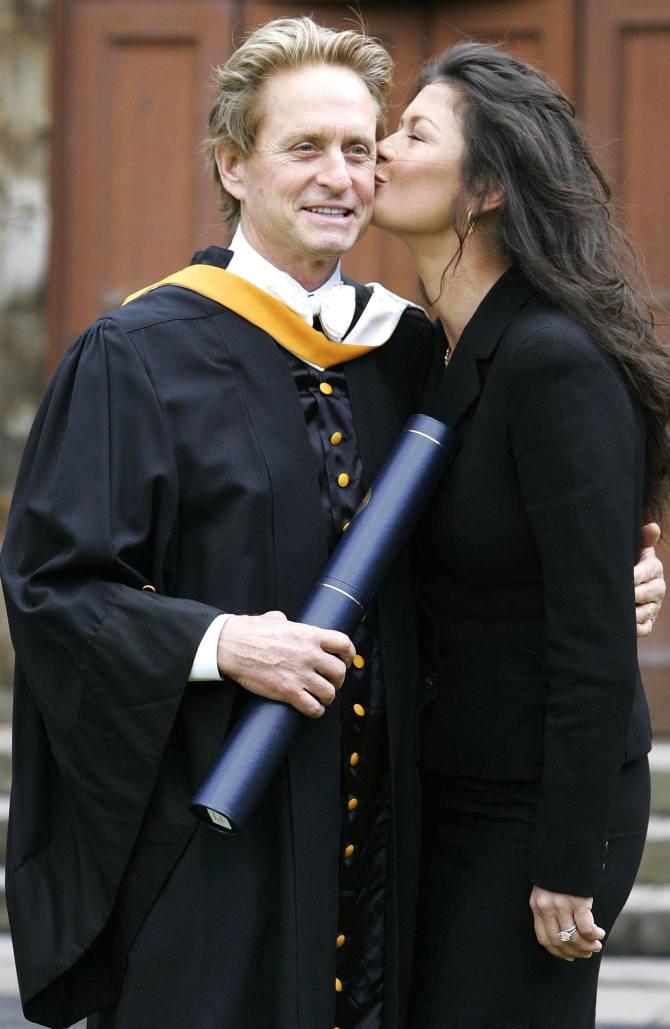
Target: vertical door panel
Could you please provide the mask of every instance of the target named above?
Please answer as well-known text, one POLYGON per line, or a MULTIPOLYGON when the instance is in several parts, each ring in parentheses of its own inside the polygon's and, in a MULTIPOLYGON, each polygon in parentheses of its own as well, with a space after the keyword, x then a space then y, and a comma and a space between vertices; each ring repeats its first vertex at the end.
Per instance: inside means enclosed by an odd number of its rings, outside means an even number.
POLYGON ((67 3, 64 14, 61 102, 56 112, 56 187, 54 219, 58 224, 54 245, 51 293, 52 363, 84 325, 132 291, 187 263, 196 246, 225 239, 218 223, 215 191, 204 169, 199 149, 211 100, 211 68, 230 53, 231 19, 227 3, 67 3))
POLYGON ((434 50, 438 52, 465 37, 472 37, 489 42, 502 42, 503 46, 521 59, 535 64, 556 80, 569 97, 575 94, 575 0, 490 0, 483 2, 476 2, 437 3, 434 36, 434 50))
MULTIPOLYGON (((585 40, 584 107, 600 160, 612 182, 619 212, 642 256, 654 295, 660 336, 670 343, 669 323, 670 293, 670 132, 670 8, 666 0, 638 0, 633 6, 626 0, 590 0, 586 5, 585 40)), ((652 709, 652 721, 656 731, 670 732, 670 611, 663 610, 651 638, 640 645, 641 666, 652 709)), ((667 546, 661 550, 668 575, 670 568, 670 550, 667 546)))

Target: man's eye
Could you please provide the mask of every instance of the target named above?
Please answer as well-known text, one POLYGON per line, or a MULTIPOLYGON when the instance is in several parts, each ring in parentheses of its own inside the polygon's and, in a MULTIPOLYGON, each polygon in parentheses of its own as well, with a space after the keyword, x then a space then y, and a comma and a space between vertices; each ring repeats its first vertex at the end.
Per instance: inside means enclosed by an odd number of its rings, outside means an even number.
POLYGON ((359 158, 369 158, 371 155, 370 149, 366 146, 362 144, 353 146, 349 150, 349 154, 354 157, 359 158))
POLYGON ((303 143, 294 147, 294 152, 303 153, 313 153, 316 149, 313 143, 303 143))

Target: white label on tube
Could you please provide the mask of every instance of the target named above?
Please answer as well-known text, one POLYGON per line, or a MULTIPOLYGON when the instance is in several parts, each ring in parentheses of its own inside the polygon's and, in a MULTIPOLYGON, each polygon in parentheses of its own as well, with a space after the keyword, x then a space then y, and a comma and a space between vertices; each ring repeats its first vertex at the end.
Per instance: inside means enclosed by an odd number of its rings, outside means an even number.
POLYGON ((230 831, 233 830, 230 821, 222 814, 212 809, 207 808, 207 812, 212 822, 230 831))

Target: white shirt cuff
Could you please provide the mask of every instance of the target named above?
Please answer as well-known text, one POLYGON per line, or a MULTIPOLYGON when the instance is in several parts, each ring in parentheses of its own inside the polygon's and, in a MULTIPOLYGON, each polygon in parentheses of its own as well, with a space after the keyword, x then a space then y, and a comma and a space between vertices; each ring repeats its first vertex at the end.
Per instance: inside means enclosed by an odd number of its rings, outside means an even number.
POLYGON ((222 677, 219 672, 217 659, 218 641, 221 630, 229 618, 233 617, 232 613, 217 615, 207 629, 197 649, 188 679, 189 682, 200 681, 221 681, 222 677))

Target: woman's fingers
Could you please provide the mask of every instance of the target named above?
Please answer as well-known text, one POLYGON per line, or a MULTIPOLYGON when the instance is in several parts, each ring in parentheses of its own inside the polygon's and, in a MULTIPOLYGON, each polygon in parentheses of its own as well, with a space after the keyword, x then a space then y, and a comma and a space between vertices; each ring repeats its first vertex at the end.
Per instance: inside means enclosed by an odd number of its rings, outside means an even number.
POLYGON ((568 961, 589 958, 602 949, 601 941, 606 933, 595 924, 591 910, 592 898, 582 898, 548 891, 534 886, 529 903, 533 914, 535 931, 538 942, 553 956, 568 961))
POLYGON ((580 906, 574 908, 574 917, 576 926, 580 937, 590 942, 599 942, 604 938, 605 934, 604 930, 596 925, 591 908, 587 906, 580 906))

